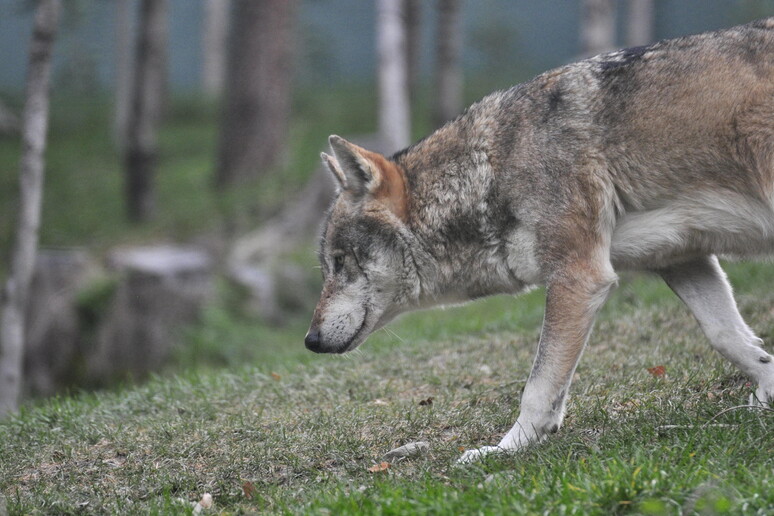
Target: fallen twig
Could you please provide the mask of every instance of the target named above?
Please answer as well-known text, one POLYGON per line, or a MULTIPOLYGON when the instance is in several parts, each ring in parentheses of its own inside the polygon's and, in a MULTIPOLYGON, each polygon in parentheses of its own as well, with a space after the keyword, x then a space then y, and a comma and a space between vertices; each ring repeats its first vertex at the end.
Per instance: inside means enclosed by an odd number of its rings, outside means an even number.
POLYGON ((707 428, 711 427, 716 428, 730 428, 740 426, 736 424, 711 423, 724 414, 735 410, 747 408, 750 409, 757 409, 767 411, 774 412, 774 409, 764 406, 747 404, 749 405, 740 405, 727 408, 716 414, 703 424, 699 425, 662 425, 655 428, 659 432, 669 430, 684 429, 707 428))
POLYGON ((708 426, 710 423, 722 415, 729 412, 739 409, 743 409, 745 408, 762 410, 767 411, 774 412, 774 409, 765 406, 759 405, 749 405, 740 405, 727 408, 718 413, 707 421, 703 426, 704 427, 708 426))
POLYGON ((708 424, 698 425, 675 425, 672 424, 668 425, 663 425, 656 427, 656 430, 660 432, 660 431, 680 429, 693 429, 698 427, 702 428, 709 427, 721 428, 726 427, 737 427, 737 424, 714 424, 706 425, 708 424))

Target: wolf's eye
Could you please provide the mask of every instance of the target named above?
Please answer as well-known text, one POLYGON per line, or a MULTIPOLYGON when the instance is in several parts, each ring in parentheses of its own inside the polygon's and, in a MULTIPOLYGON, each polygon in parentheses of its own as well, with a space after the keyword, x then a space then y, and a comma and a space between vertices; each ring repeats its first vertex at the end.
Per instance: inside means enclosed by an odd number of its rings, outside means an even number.
POLYGON ((336 273, 340 272, 343 267, 345 259, 345 255, 338 255, 334 257, 334 272, 337 272, 336 273))

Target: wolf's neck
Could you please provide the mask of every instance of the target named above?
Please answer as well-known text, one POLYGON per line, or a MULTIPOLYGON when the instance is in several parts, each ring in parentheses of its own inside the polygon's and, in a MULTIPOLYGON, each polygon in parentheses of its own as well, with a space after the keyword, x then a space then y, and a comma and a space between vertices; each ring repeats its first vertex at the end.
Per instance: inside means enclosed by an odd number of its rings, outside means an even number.
POLYGON ((422 257, 416 260, 422 276, 427 278, 423 287, 426 295, 440 303, 461 301, 493 294, 515 292, 524 286, 511 272, 508 265, 507 232, 516 222, 502 193, 496 182, 497 174, 490 161, 485 141, 470 120, 462 118, 444 127, 397 158, 406 172, 409 195, 409 225, 421 249, 416 252, 422 257))

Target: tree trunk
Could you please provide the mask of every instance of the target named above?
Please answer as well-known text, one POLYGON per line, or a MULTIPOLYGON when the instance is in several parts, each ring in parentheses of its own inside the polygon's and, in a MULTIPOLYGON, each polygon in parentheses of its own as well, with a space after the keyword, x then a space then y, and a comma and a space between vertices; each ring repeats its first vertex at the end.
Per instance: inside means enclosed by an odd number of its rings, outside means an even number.
POLYGON ((410 104, 416 101, 419 79, 420 63, 421 41, 421 4, 420 0, 404 0, 404 12, 406 32, 406 46, 407 74, 407 85, 410 104))
POLYGON ((48 94, 51 64, 51 56, 61 8, 60 0, 40 0, 36 10, 30 52, 22 127, 22 154, 20 162, 20 194, 17 230, 8 277, 2 297, 2 312, 0 316, 0 416, 16 410, 20 396, 25 334, 25 308, 36 257, 41 210, 45 162, 44 157, 48 122, 49 98, 48 94))
POLYGON ((206 96, 215 99, 220 99, 225 79, 227 52, 227 38, 229 26, 229 16, 231 4, 231 0, 205 0, 202 39, 202 87, 206 96))
POLYGON ((127 125, 132 98, 134 48, 133 44, 136 31, 134 0, 117 0, 115 20, 116 28, 116 65, 114 111, 114 125, 113 130, 114 144, 122 155, 126 152, 127 125))
POLYGON ((627 40, 626 45, 632 47, 646 45, 653 41, 654 8, 654 4, 653 0, 628 0, 627 33, 627 40))
POLYGON ((87 311, 92 318, 98 310, 92 303, 85 308, 78 298, 80 292, 95 280, 97 271, 88 253, 77 249, 39 249, 37 255, 25 309, 25 335, 22 397, 28 394, 34 397, 51 396, 83 380, 83 359, 94 351, 86 335, 91 321, 85 321, 90 317, 82 317, 87 311))
POLYGON ((439 0, 438 6, 437 60, 434 117, 435 126, 440 126, 457 116, 463 108, 462 90, 463 79, 461 62, 462 34, 460 0, 439 0))
POLYGON ((581 53, 585 56, 591 56, 611 50, 616 47, 616 0, 582 0, 582 6, 580 35, 581 53))
POLYGON ((292 77, 296 38, 295 31, 298 0, 237 0, 235 8, 227 71, 229 88, 226 92, 215 178, 215 187, 222 188, 259 177, 277 165, 284 156, 288 137, 292 77))
POLYGON ((402 0, 377 0, 377 37, 379 100, 379 132, 389 152, 395 152, 407 146, 410 142, 410 109, 407 82, 406 31, 402 0))
POLYGON ((180 343, 179 332, 182 327, 195 321, 207 301, 211 299, 214 284, 211 257, 205 252, 196 248, 161 245, 157 246, 118 249, 108 257, 109 266, 118 273, 119 280, 115 293, 108 304, 105 316, 96 332, 96 342, 93 351, 86 359, 85 367, 90 381, 104 386, 117 378, 144 378, 149 372, 158 371, 168 358, 175 346, 180 343))
POLYGON ((160 121, 164 94, 167 28, 167 0, 142 0, 140 10, 139 31, 135 53, 135 65, 131 107, 128 120, 127 146, 125 156, 127 214, 130 221, 141 222, 151 219, 155 210, 155 199, 153 181, 157 158, 157 132, 160 121))

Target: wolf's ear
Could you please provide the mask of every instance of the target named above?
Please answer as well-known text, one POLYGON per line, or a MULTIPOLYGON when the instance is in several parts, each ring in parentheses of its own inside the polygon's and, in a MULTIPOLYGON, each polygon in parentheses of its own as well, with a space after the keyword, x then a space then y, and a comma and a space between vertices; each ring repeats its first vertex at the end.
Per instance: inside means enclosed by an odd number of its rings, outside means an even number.
POLYGON ((357 198, 361 198, 367 193, 374 193, 381 184, 382 176, 379 165, 374 158, 381 156, 366 150, 336 135, 331 135, 328 140, 339 167, 328 161, 328 166, 340 182, 343 189, 350 192, 357 198))
POLYGON ((337 182, 340 190, 347 190, 347 181, 346 177, 341 169, 338 164, 335 158, 323 152, 321 154, 321 158, 324 165, 331 173, 333 175, 337 182))
POLYGON ((353 144, 333 134, 329 140, 335 159, 323 153, 323 160, 340 184, 341 189, 351 194, 353 201, 358 202, 363 200, 366 196, 391 210, 396 216, 405 221, 407 218, 408 202, 407 183, 404 170, 396 163, 388 159, 381 154, 369 151, 353 144))

